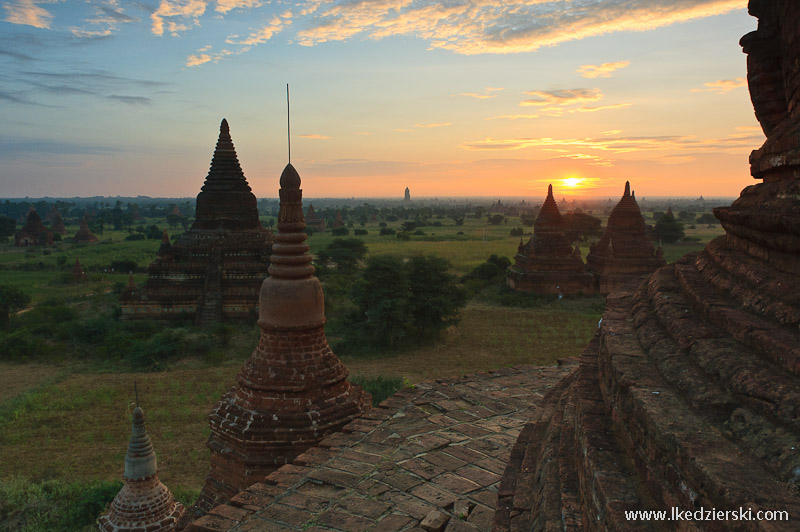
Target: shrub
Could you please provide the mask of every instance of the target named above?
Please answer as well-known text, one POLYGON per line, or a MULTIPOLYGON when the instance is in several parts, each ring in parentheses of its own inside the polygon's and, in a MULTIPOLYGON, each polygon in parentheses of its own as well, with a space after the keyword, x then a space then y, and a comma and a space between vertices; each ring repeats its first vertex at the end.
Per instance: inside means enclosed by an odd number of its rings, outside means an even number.
POLYGON ((381 402, 391 396, 404 387, 404 382, 402 378, 396 377, 372 376, 374 377, 356 376, 350 379, 351 383, 361 386, 364 390, 371 394, 373 406, 377 406, 381 402))
POLYGON ((355 229, 354 232, 354 234, 360 236, 369 234, 368 233, 368 231, 364 229, 355 229))
POLYGON ((331 230, 331 234, 335 236, 345 236, 349 234, 349 229, 346 227, 338 227, 331 230))
POLYGON ((381 236, 394 235, 396 234, 396 230, 391 228, 383 227, 382 227, 379 232, 380 237, 381 236))
POLYGON ((127 241, 131 241, 144 240, 145 238, 145 234, 135 233, 128 236, 123 240, 127 241))

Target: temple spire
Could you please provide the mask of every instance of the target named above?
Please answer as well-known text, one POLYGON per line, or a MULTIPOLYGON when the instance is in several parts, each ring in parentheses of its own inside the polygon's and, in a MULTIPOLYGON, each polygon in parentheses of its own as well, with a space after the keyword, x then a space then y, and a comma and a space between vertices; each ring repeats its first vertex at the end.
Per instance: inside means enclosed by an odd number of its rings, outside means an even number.
POLYGON ((629 181, 626 181, 623 197, 626 197, 631 195, 631 192, 630 185, 629 181))

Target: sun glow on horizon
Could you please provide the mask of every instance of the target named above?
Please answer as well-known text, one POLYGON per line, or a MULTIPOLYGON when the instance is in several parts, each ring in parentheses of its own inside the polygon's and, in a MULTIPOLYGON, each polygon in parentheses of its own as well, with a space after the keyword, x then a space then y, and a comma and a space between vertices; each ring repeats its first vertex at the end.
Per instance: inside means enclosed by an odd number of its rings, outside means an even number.
POLYGON ((581 186, 584 180, 582 178, 572 177, 562 179, 563 186, 571 188, 575 188, 581 186))

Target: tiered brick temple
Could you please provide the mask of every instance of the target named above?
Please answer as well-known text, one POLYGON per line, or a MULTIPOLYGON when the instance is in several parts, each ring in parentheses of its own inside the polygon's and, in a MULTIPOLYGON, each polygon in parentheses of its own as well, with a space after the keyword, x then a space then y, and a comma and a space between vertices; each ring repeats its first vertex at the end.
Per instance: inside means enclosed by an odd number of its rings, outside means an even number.
POLYGON ((307 227, 315 232, 325 232, 326 226, 325 219, 317 214, 313 206, 313 204, 309 204, 305 220, 307 227))
POLYGON ((500 510, 496 516, 496 530, 676 530, 797 532, 800 515, 800 242, 800 4, 795 0, 749 1, 750 13, 759 18, 758 28, 740 41, 748 55, 748 80, 755 111, 768 140, 750 156, 751 174, 762 182, 747 187, 730 207, 714 209, 727 234, 711 241, 705 249, 658 270, 642 285, 610 294, 599 333, 583 354, 577 371, 547 401, 547 405, 518 440, 500 492, 500 510), (627 510, 664 510, 673 517, 673 507, 682 512, 704 509, 736 512, 738 520, 703 517, 692 521, 628 521, 627 510), (766 512, 787 512, 783 520, 757 520, 766 512))
POLYGON ((99 529, 104 532, 172 532, 184 511, 183 505, 175 501, 169 489, 159 481, 157 473, 157 460, 152 444, 145 427, 143 410, 138 406, 133 410, 132 423, 132 432, 125 460, 125 467, 123 477, 125 484, 113 500, 108 511, 99 517, 98 522, 99 529))
POLYGON ((34 245, 53 245, 53 234, 45 227, 39 215, 35 209, 31 207, 28 213, 25 224, 20 231, 15 234, 15 245, 19 247, 24 247, 34 245))
POLYGON ((626 182, 623 196, 612 211, 608 219, 606 230, 598 242, 592 245, 586 261, 586 269, 595 276, 595 292, 606 295, 619 288, 627 282, 651 273, 665 264, 661 248, 655 249, 646 235, 646 226, 635 198, 630 189, 630 183, 626 182))
POLYGON ((98 241, 98 238, 90 231, 86 217, 84 216, 81 220, 78 232, 74 236, 72 240, 76 242, 89 243, 98 241))
MULTIPOLYGON (((207 443, 211 451, 211 469, 199 499, 192 511, 196 515, 201 515, 257 482, 360 415, 370 404, 370 395, 347 381, 348 371, 328 346, 325 334, 324 299, 320 281, 315 277, 305 233, 299 175, 289 163, 280 177, 280 208, 269 274, 261 288, 259 313, 260 343, 236 376, 236 384, 219 402, 210 415, 211 435, 207 443)), ((203 531, 201 518, 196 526, 203 531)))
POLYGON ((193 317, 196 321, 206 323, 220 321, 255 319, 258 309, 258 296, 261 283, 267 275, 272 243, 272 233, 263 227, 258 217, 256 200, 241 169, 231 138, 227 121, 222 119, 219 136, 206 181, 196 199, 196 218, 190 229, 171 244, 165 235, 155 261, 148 267, 148 279, 144 287, 132 293, 126 292, 121 301, 122 319, 167 319, 193 317))
POLYGON ((553 196, 552 185, 549 185, 547 197, 535 222, 533 235, 526 245, 520 244, 514 265, 509 268, 507 275, 507 284, 515 290, 551 294, 591 294, 594 289, 593 276, 586 271, 578 249, 571 246, 564 234, 564 226, 560 213, 553 196))

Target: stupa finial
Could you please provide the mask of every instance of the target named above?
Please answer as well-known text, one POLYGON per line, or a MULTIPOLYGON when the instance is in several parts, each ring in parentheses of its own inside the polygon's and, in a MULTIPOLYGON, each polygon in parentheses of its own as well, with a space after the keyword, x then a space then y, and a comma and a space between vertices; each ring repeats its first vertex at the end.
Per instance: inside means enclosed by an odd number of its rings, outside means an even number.
POLYGON ((623 197, 626 197, 631 195, 631 192, 630 185, 629 181, 626 181, 623 197))

